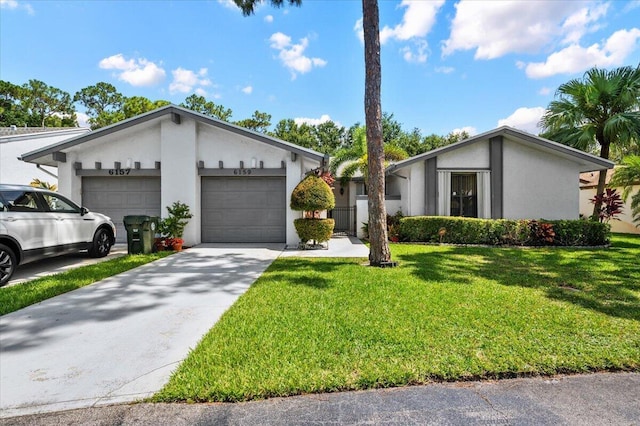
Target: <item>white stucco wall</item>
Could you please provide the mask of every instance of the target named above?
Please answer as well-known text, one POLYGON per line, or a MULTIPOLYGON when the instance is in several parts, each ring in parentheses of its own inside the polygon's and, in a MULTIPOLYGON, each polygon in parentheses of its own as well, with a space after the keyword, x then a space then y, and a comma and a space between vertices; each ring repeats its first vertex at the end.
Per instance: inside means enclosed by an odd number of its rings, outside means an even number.
POLYGON ((81 162, 84 169, 93 169, 96 162, 101 162, 103 169, 113 168, 114 162, 120 162, 122 167, 126 167, 128 162, 141 162, 141 169, 154 169, 156 160, 161 162, 161 210, 163 218, 167 216, 166 207, 176 201, 189 205, 193 216, 184 232, 185 245, 193 245, 201 243, 201 178, 198 173, 198 161, 204 161, 205 168, 218 168, 221 160, 225 169, 238 168, 242 160, 246 169, 252 167, 253 158, 257 167, 262 160, 264 168, 280 169, 283 160, 286 168, 286 244, 297 244, 299 240, 292 221, 302 214, 289 208, 290 194, 307 172, 318 167, 321 163, 298 155, 294 162, 289 151, 196 121, 181 115, 181 124, 174 123, 169 116, 164 116, 76 146, 66 151, 68 161, 58 164, 59 186, 61 191, 81 203, 81 176, 77 176, 73 166, 74 162, 81 162))
POLYGON ((489 140, 481 141, 438 155, 437 162, 437 166, 439 169, 462 168, 476 169, 479 168, 490 168, 489 140))
MULTIPOLYGON (((37 168, 35 164, 23 162, 17 158, 24 154, 62 141, 79 135, 88 132, 89 128, 78 128, 61 131, 52 131, 52 133, 27 135, 13 137, 9 136, 0 138, 0 183, 6 183, 27 185, 35 178, 51 183, 57 183, 57 179, 37 168)), ((58 174, 56 168, 42 166, 54 174, 58 174)))
POLYGON ((579 177, 580 167, 577 163, 563 158, 510 140, 505 137, 503 148, 504 161, 503 180, 503 217, 509 219, 577 219, 579 215, 579 177))
MULTIPOLYGON (((612 232, 640 234, 640 226, 636 226, 632 220, 631 209, 631 196, 640 192, 640 185, 632 186, 632 191, 627 200, 623 208, 622 214, 617 217, 617 220, 611 220, 610 223, 612 232)), ((590 200, 596 195, 597 188, 581 188, 579 197, 580 201, 580 214, 588 218, 593 212, 593 205, 590 200)), ((622 188, 617 188, 618 192, 622 195, 622 188)))
MULTIPOLYGON (((368 210, 368 200, 366 196, 359 196, 356 201, 356 236, 359 238, 364 238, 364 233, 362 230, 363 223, 369 223, 368 210)), ((386 199, 385 204, 386 210, 388 215, 394 215, 398 210, 402 210, 402 201, 395 199, 386 199)))

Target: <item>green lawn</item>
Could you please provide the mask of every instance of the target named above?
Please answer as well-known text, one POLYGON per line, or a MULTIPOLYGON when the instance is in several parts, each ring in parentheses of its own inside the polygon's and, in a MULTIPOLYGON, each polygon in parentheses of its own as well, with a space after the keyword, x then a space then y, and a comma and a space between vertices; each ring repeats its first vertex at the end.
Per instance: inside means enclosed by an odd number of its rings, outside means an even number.
POLYGON ((0 288, 0 315, 4 315, 50 298, 85 286, 95 282, 153 261, 173 253, 169 251, 165 251, 152 254, 127 255, 91 265, 79 267, 66 272, 40 278, 13 286, 0 288))
POLYGON ((636 370, 640 368, 640 238, 616 235, 610 249, 544 249, 490 248, 414 245, 392 245, 393 258, 401 263, 399 268, 381 269, 362 266, 363 259, 278 259, 244 296, 229 310, 176 371, 168 385, 153 398, 157 401, 236 401, 295 394, 425 383, 434 380, 459 380, 602 370, 636 370))

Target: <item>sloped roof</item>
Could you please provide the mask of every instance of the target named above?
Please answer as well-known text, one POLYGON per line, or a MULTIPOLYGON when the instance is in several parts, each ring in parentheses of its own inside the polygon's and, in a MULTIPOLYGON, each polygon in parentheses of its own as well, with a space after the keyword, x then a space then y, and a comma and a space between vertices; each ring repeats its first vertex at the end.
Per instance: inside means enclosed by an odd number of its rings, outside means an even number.
POLYGON ((476 135, 459 142, 432 150, 393 164, 387 167, 387 172, 390 173, 408 166, 466 146, 483 140, 487 140, 499 136, 507 136, 523 143, 548 149, 556 152, 560 155, 567 156, 572 158, 583 165, 583 171, 606 169, 614 167, 613 162, 565 145, 524 132, 508 126, 503 126, 491 131, 476 135))
POLYGON ((12 142, 20 140, 44 138, 54 136, 67 135, 65 134, 74 135, 91 131, 89 127, 10 127, 0 127, 0 143, 5 142, 12 142))
POLYGON ((166 115, 185 116, 200 122, 258 141, 319 161, 328 160, 328 156, 319 152, 306 148, 235 125, 188 109, 171 104, 111 125, 71 139, 23 154, 20 159, 24 161, 37 163, 39 159, 54 153, 63 151, 84 143, 140 124, 166 115))

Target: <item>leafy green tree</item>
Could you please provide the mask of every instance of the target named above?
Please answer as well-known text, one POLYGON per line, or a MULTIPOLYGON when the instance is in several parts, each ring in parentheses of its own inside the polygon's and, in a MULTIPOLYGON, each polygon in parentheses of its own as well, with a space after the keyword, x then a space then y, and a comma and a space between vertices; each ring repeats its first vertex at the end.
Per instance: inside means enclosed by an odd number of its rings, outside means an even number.
MULTIPOLYGON (((618 186, 623 187, 622 197, 625 203, 632 191, 634 185, 640 185, 640 156, 633 155, 623 159, 621 166, 616 169, 610 182, 610 186, 618 186)), ((631 214, 634 222, 637 223, 636 227, 640 227, 640 191, 631 196, 631 214)))
POLYGON ((338 125, 334 122, 329 120, 316 125, 312 127, 312 132, 317 142, 317 151, 327 154, 332 154, 344 144, 346 135, 346 131, 344 127, 338 125))
POLYGON ((258 132, 263 133, 267 133, 268 129, 271 124, 271 115, 267 113, 261 112, 256 110, 250 118, 241 120, 235 123, 236 125, 258 132))
MULTIPOLYGON (((330 169, 332 175, 337 176, 340 180, 342 185, 344 185, 359 172, 367 183, 369 178, 369 168, 366 137, 366 129, 361 126, 356 129, 353 134, 354 140, 353 144, 348 148, 344 148, 336 152, 335 156, 331 158, 330 169), (338 173, 340 166, 344 166, 340 172, 338 177, 338 173)), ((407 158, 407 154, 403 149, 391 144, 384 145, 385 164, 385 168, 390 161, 400 161, 407 158)))
POLYGON ((76 118, 72 100, 70 94, 59 89, 48 85, 41 81, 33 79, 26 83, 22 87, 21 98, 21 104, 28 112, 30 117, 28 126, 72 127, 76 125, 76 118))
POLYGON ((205 97, 199 95, 193 94, 186 98, 184 102, 180 104, 183 107, 208 116, 224 121, 230 122, 232 114, 232 110, 220 105, 218 105, 211 101, 207 101, 205 97))
POLYGON ((28 111, 24 108, 21 102, 23 98, 23 88, 7 81, 0 80, 0 127, 10 127, 11 125, 15 125, 19 127, 23 127, 29 123, 30 119, 28 111))
POLYGON ((124 119, 123 106, 125 98, 115 87, 109 83, 99 81, 96 85, 88 86, 75 93, 73 101, 81 104, 86 109, 86 113, 89 117, 88 122, 93 130, 113 124, 124 119))
POLYGON ((286 141, 306 148, 315 149, 317 148, 317 140, 314 134, 312 127, 305 123, 299 125, 292 119, 283 119, 277 123, 272 135, 278 138, 286 141))
POLYGON ((131 97, 125 98, 122 109, 124 116, 123 118, 126 119, 157 109, 170 104, 170 102, 164 100, 160 100, 152 101, 145 97, 139 96, 135 96, 131 97))
MULTIPOLYGON (((574 79, 560 86, 556 92, 556 100, 551 102, 541 120, 544 137, 587 151, 596 146, 600 146, 600 157, 608 159, 612 146, 624 147, 640 141, 640 64, 635 68, 629 66, 617 68, 609 71, 593 67, 585 73, 582 79, 574 79)), ((596 196, 602 195, 605 187, 606 173, 600 171, 596 196)), ((593 217, 596 218, 601 208, 601 202, 594 204, 593 217)))

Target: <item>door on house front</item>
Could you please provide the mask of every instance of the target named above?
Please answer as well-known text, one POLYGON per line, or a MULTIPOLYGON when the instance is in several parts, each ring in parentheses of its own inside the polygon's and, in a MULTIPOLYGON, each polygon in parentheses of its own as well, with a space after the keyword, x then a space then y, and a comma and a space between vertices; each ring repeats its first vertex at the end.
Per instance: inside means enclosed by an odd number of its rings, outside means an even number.
POLYGON ((450 216, 474 217, 478 217, 477 177, 475 173, 451 173, 451 193, 450 216))

